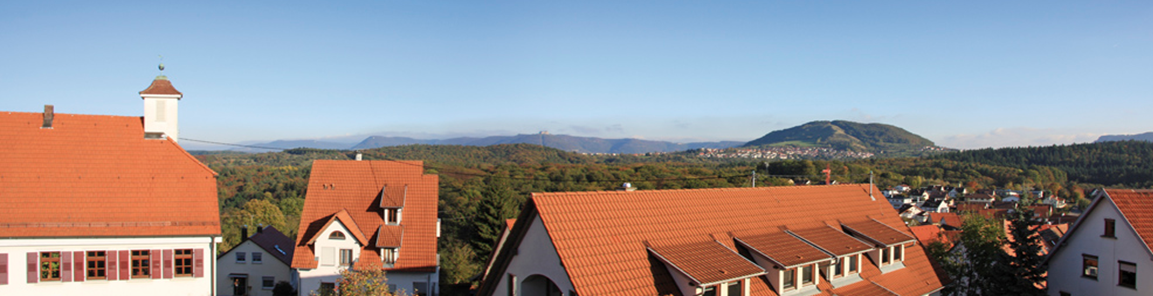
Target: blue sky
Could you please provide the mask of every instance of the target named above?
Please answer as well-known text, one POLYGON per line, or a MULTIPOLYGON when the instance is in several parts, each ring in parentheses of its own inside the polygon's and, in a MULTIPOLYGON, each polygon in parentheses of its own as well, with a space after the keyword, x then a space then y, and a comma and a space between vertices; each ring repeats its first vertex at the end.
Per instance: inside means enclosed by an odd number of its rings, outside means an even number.
POLYGON ((614 138, 633 137, 674 141, 751 140, 773 131, 815 120, 846 120, 894 124, 948 147, 963 148, 1045 145, 1093 141, 1102 134, 1127 134, 1153 131, 1153 14, 1153 3, 1144 1, 1072 2, 1060 1, 934 2, 880 1, 866 2, 560 1, 464 1, 274 2, 252 1, 111 2, 7 1, 0 3, 0 111, 40 112, 45 104, 55 104, 57 112, 140 116, 143 107, 137 94, 157 75, 158 55, 164 55, 165 73, 185 96, 180 105, 181 138, 234 142, 314 138, 354 141, 372 134, 434 138, 467 135, 509 135, 547 130, 553 133, 614 138))

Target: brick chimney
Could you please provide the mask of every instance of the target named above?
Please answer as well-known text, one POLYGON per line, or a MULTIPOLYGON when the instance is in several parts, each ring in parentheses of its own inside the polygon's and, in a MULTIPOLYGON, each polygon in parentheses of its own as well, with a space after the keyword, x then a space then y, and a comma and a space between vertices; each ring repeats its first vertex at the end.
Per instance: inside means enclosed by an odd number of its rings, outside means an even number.
POLYGON ((54 112, 54 105, 44 105, 43 123, 42 128, 46 128, 49 129, 53 128, 54 112))
MULTIPOLYGON (((149 87, 139 93, 144 102, 144 137, 150 139, 156 139, 171 138, 173 142, 178 142, 178 102, 182 97, 182 93, 176 90, 166 76, 162 74, 154 79, 149 87)), ((164 64, 159 64, 160 71, 164 71, 164 64)))

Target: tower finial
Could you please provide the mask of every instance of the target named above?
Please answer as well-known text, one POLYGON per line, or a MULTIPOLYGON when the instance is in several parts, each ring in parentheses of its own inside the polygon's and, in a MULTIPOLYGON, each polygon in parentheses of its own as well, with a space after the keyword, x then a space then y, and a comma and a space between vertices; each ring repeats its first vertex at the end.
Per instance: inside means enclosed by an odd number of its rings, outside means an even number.
POLYGON ((163 57, 162 55, 158 55, 160 59, 161 62, 159 63, 158 68, 160 70, 160 74, 157 77, 157 79, 164 79, 166 80, 167 78, 163 73, 165 66, 163 62, 163 57))

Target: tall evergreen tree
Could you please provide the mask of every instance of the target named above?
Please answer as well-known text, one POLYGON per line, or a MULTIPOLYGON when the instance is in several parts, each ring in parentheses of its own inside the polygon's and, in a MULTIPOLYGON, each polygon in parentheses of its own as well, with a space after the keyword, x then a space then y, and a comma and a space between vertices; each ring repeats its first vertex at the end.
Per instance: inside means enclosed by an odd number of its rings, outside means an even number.
POLYGON ((515 193, 508 184, 506 178, 498 177, 488 177, 479 206, 475 222, 477 238, 470 241, 482 261, 487 261, 494 249, 495 245, 503 230, 506 219, 515 218, 519 210, 519 202, 515 198, 515 193))
POLYGON ((1009 217, 1009 229, 1010 237, 1008 243, 1014 254, 1006 254, 1005 259, 1006 264, 1000 265, 1007 268, 1007 274, 1003 278, 1010 280, 1006 285, 1002 286, 1004 295, 1045 295, 1044 290, 1038 287, 1044 280, 1045 269, 1042 263, 1044 258, 1041 254, 1042 248, 1038 228, 1042 223, 1035 218, 1033 210, 1017 211, 1009 217))

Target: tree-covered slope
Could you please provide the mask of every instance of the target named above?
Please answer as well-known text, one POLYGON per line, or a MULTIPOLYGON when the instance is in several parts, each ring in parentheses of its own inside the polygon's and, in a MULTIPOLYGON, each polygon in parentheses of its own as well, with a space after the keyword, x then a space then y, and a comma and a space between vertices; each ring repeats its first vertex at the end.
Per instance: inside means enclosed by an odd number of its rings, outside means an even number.
POLYGON ((1108 142, 1054 146, 971 150, 937 155, 935 158, 1021 168, 1038 165, 1054 167, 1067 172, 1069 180, 1085 183, 1145 188, 1153 186, 1153 143, 1141 141, 1117 141, 1108 142))
POLYGON ((746 143, 743 147, 790 146, 808 146, 823 147, 856 151, 881 152, 910 151, 919 150, 927 146, 934 146, 934 142, 895 126, 875 123, 866 124, 847 121, 815 121, 787 129, 774 131, 758 139, 746 143))

